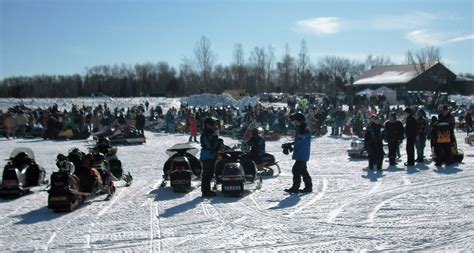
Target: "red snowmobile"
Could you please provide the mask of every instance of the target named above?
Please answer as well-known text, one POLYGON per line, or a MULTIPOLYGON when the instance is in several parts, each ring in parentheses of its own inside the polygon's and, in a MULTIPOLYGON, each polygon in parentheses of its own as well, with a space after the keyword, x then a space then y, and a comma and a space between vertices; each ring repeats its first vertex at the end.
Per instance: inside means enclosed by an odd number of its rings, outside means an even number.
POLYGON ((65 211, 71 211, 81 205, 85 200, 90 199, 102 194, 107 194, 106 200, 111 198, 115 191, 115 187, 107 170, 104 157, 99 155, 89 154, 85 154, 76 148, 72 148, 69 152, 67 157, 61 154, 58 155, 56 164, 60 171, 51 174, 51 185, 48 198, 48 208, 52 209, 56 212, 65 211))

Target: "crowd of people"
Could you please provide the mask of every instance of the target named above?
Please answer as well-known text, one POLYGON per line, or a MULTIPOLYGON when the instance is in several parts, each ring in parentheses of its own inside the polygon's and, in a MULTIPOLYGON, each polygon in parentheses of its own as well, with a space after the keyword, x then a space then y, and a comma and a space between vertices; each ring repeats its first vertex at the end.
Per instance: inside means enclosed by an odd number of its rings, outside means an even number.
MULTIPOLYGON (((46 109, 39 108, 31 109, 24 106, 10 107, 7 112, 0 111, 0 125, 6 138, 17 138, 28 137, 36 128, 44 139, 56 139, 62 130, 70 130, 76 135, 101 131, 117 126, 133 126, 143 134, 145 129, 163 131, 173 134, 177 132, 189 133, 189 142, 199 142, 202 148, 200 156, 203 166, 201 190, 204 197, 212 197, 216 195, 211 189, 210 184, 214 174, 218 148, 223 142, 218 136, 235 133, 241 137, 246 130, 252 128, 250 138, 246 140, 251 149, 244 160, 258 162, 265 153, 265 141, 262 136, 262 132, 272 131, 282 135, 293 134, 294 142, 290 143, 294 151, 292 157, 295 162, 292 169, 293 177, 292 186, 284 190, 289 193, 312 192, 312 183, 306 164, 310 157, 311 137, 325 135, 331 129, 330 135, 337 137, 343 135, 363 137, 368 154, 368 169, 382 169, 384 153, 384 141, 388 143, 389 166, 397 165, 396 158, 400 156, 400 145, 406 138, 406 159, 405 166, 414 166, 416 162, 421 163, 425 162, 425 147, 428 140, 436 166, 453 164, 453 150, 457 149, 454 133, 456 120, 447 105, 440 105, 438 115, 428 118, 429 113, 421 107, 393 107, 382 98, 363 101, 356 105, 343 105, 343 101, 331 101, 325 98, 317 99, 310 97, 302 97, 297 99, 288 100, 286 105, 277 105, 269 104, 265 106, 260 103, 239 108, 233 106, 215 107, 194 107, 183 103, 178 108, 170 107, 165 113, 161 106, 150 107, 148 102, 126 108, 110 108, 106 103, 93 107, 72 105, 70 110, 59 110, 56 104, 46 109), (302 180, 305 187, 299 190, 302 180)), ((468 134, 472 128, 471 109, 466 107, 462 116, 464 127, 468 134)))

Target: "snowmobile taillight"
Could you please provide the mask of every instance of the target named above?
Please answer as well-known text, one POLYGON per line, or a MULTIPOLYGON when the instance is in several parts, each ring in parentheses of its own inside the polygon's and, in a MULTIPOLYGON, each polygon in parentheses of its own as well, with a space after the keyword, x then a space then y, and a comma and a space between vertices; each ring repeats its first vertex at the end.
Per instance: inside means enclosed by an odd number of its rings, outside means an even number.
POLYGON ((3 180, 3 185, 6 186, 16 186, 18 183, 18 181, 16 180, 3 180))

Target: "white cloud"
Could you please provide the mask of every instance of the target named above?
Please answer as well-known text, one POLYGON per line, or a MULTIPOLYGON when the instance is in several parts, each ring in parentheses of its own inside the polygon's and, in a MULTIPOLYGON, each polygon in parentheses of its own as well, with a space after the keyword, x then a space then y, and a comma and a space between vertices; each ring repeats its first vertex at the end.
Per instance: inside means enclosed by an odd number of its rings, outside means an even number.
POLYGON ((426 30, 418 30, 407 33, 405 36, 408 40, 415 44, 433 46, 439 46, 445 44, 461 42, 468 40, 474 40, 474 36, 472 33, 471 35, 459 36, 452 38, 448 38, 448 35, 442 33, 438 33, 426 30))
POLYGON ((441 39, 441 35, 427 30, 418 30, 407 33, 405 36, 408 40, 415 44, 434 46, 441 44, 442 40, 441 39))
POLYGON ((296 30, 298 31, 310 33, 314 33, 319 35, 324 34, 333 34, 339 32, 340 28, 340 19, 337 17, 319 17, 317 18, 308 19, 297 21, 296 24, 296 30))
POLYGON ((371 23, 373 28, 381 30, 399 30, 418 29, 422 27, 426 26, 430 24, 438 18, 438 17, 430 13, 422 12, 413 12, 401 15, 384 16, 375 18, 371 23))
POLYGON ((474 34, 470 34, 472 35, 469 35, 453 38, 445 41, 443 44, 453 43, 458 42, 462 42, 468 40, 474 40, 474 34))

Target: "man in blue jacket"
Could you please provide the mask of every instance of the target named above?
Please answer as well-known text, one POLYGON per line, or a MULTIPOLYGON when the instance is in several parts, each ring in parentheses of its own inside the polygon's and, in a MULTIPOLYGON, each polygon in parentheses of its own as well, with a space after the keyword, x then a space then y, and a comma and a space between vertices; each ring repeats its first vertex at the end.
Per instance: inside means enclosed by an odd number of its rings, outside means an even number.
POLYGON ((215 165, 217 157, 217 152, 222 143, 222 139, 218 138, 216 131, 214 130, 215 126, 215 121, 211 118, 206 118, 204 121, 204 129, 201 135, 201 147, 200 160, 202 161, 203 167, 201 189, 203 197, 215 197, 216 193, 211 190, 211 181, 214 175, 215 165))
POLYGON ((307 162, 309 159, 310 154, 311 138, 311 133, 306 125, 305 120, 305 116, 300 112, 290 115, 290 120, 294 122, 295 126, 295 136, 293 144, 294 145, 292 158, 295 162, 292 169, 293 179, 293 185, 284 191, 292 194, 303 193, 307 193, 312 192, 312 180, 308 172, 307 167, 307 162), (301 182, 302 177, 305 187, 301 190, 299 189, 301 182))

